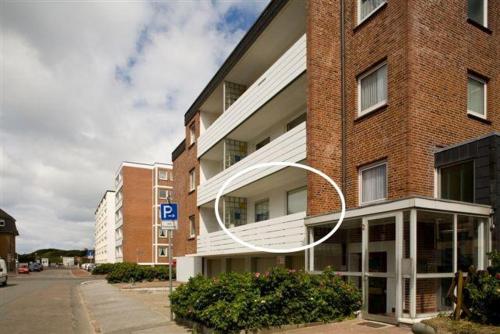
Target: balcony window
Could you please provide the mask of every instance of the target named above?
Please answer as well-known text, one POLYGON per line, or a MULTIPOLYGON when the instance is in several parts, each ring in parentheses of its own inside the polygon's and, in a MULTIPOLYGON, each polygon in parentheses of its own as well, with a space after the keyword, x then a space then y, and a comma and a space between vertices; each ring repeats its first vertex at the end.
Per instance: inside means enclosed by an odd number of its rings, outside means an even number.
POLYGON ((487 0, 468 0, 468 18, 473 21, 478 23, 486 27, 487 25, 487 0))
POLYGON ((387 103, 387 63, 382 63, 382 64, 360 76, 358 80, 358 117, 371 112, 387 103))
POLYGON ((360 23, 370 16, 373 13, 383 5, 386 1, 387 0, 358 0, 358 23, 360 23))
POLYGON ((270 137, 268 137, 256 144, 256 148, 254 149, 258 150, 266 145, 270 142, 270 137))
POLYGON ((302 187, 287 192, 287 214, 292 214, 306 211, 307 207, 307 187, 302 187))
POLYGON ((269 199, 264 199, 266 200, 262 200, 255 203, 255 222, 263 221, 269 219, 269 199))
POLYGON ((361 204, 379 201, 387 198, 387 162, 383 162, 372 165, 360 169, 360 200, 361 204))
POLYGON ((469 75, 468 79, 467 102, 467 111, 468 113, 482 118, 486 118, 486 82, 483 80, 475 76, 469 75))
POLYGON ((247 202, 246 198, 226 196, 224 199, 224 216, 225 220, 224 220, 226 227, 232 227, 239 226, 247 224, 247 202))
POLYGON ((440 170, 440 184, 441 198, 466 202, 474 202, 474 165, 473 161, 468 161, 466 162, 446 167, 442 167, 440 170))
POLYGON ((189 127, 189 146, 193 145, 196 141, 196 132, 195 123, 193 122, 189 127))
POLYGON ((189 173, 189 190, 190 192, 195 190, 196 188, 196 173, 195 169, 192 169, 189 173))
POLYGON ((159 170, 158 175, 160 180, 168 180, 168 172, 165 170, 159 170))
POLYGON ((192 238, 196 236, 195 220, 195 216, 193 215, 189 217, 189 237, 192 238))
POLYGON ((224 168, 227 168, 238 162, 244 158, 247 154, 247 143, 245 142, 229 139, 225 139, 224 144, 224 168))
POLYGON ((297 126, 302 123, 306 121, 306 113, 304 113, 302 114, 288 123, 286 128, 288 132, 289 131, 297 126))
POLYGON ((231 82, 225 81, 224 82, 224 87, 223 85, 224 93, 224 104, 223 109, 224 111, 228 109, 246 90, 246 86, 231 82))

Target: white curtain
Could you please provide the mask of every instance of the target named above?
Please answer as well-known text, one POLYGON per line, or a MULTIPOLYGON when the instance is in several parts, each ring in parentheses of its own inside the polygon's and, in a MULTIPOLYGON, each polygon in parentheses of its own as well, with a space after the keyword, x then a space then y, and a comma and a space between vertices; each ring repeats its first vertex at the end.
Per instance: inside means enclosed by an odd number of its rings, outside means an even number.
POLYGON ((362 201, 363 203, 382 199, 386 198, 386 165, 384 164, 379 166, 362 171, 362 201))
POLYGON ((386 1, 387 0, 361 0, 360 3, 361 8, 360 9, 360 19, 362 20, 380 5, 386 1))
POLYGON ((479 114, 484 115, 484 84, 481 82, 472 78, 468 78, 468 100, 467 98, 468 107, 467 105, 468 110, 473 111, 479 114))
POLYGON ((361 111, 362 111, 378 103, 387 99, 387 65, 383 65, 383 66, 376 70, 376 71, 361 79, 361 111))

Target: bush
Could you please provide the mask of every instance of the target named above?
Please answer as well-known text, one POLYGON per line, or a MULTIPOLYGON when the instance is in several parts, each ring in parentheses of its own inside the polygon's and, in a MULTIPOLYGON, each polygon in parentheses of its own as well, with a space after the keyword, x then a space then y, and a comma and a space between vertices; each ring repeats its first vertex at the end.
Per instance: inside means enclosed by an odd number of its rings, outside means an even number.
POLYGON ((471 320, 485 324, 500 325, 500 279, 497 277, 492 275, 487 271, 470 271, 468 275, 467 282, 464 288, 464 302, 471 312, 472 313, 471 320))
MULTIPOLYGON (((108 271, 106 278, 108 283, 131 282, 142 282, 143 280, 152 281, 156 279, 159 280, 169 280, 168 270, 168 266, 157 266, 159 267, 142 266, 132 263, 117 263, 111 265, 111 268, 106 268, 108 271)), ((175 268, 172 268, 172 278, 175 279, 175 268)))
POLYGON ((109 273, 114 268, 114 264, 108 263, 103 263, 105 264, 100 264, 95 267, 92 271, 92 274, 95 275, 104 275, 109 273))
POLYGON ((314 275, 300 271, 290 271, 280 268, 275 268, 271 272, 263 274, 239 273, 228 273, 222 274, 216 278, 206 278, 200 275, 190 279, 188 283, 178 286, 171 297, 172 308, 177 317, 195 322, 223 333, 237 332, 241 330, 252 330, 294 324, 335 320, 350 316, 361 307, 361 292, 351 284, 344 281, 330 269, 319 275, 314 275))

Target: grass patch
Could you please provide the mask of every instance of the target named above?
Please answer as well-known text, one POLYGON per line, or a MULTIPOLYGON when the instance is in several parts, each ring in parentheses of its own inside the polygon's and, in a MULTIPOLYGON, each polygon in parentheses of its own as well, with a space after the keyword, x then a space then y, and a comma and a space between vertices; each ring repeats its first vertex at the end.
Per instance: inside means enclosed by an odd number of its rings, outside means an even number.
POLYGON ((424 323, 434 328, 438 334, 500 334, 500 327, 496 326, 485 325, 465 320, 455 321, 451 319, 447 316, 438 316, 438 317, 421 321, 424 323))

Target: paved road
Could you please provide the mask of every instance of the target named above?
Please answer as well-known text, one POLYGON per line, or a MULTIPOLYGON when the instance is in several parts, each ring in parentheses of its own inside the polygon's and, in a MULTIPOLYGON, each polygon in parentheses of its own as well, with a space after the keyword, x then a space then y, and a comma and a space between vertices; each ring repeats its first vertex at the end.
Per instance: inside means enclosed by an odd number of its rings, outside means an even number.
POLYGON ((86 310, 83 306, 80 294, 77 288, 82 281, 87 281, 92 278, 75 278, 68 269, 53 269, 9 278, 9 286, 0 288, 0 332, 13 334, 18 333, 93 333, 86 310))

